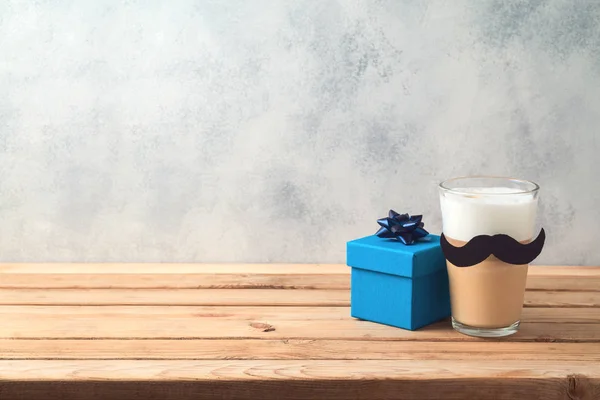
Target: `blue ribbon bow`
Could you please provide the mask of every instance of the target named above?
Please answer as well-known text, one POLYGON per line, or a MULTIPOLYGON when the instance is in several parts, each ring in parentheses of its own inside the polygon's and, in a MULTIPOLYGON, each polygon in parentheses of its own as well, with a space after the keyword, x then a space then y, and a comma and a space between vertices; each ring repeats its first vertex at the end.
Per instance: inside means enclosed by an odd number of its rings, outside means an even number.
POLYGON ((378 237, 385 238, 394 238, 406 245, 412 244, 417 240, 430 234, 423 228, 422 215, 409 216, 409 214, 400 214, 391 209, 387 218, 378 219, 377 222, 381 227, 376 234, 378 237))

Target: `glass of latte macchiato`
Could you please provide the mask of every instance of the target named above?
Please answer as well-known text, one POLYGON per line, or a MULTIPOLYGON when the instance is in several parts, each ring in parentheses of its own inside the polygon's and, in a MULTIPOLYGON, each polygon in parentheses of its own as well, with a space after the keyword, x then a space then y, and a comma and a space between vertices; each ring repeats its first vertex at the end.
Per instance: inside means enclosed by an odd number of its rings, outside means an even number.
POLYGON ((498 337, 510 335, 518 331, 524 299, 529 258, 517 255, 533 253, 526 247, 533 247, 539 185, 529 181, 498 177, 465 177, 452 179, 442 182, 439 186, 444 238, 452 253, 445 251, 449 278, 453 328, 464 334, 482 337, 498 337))

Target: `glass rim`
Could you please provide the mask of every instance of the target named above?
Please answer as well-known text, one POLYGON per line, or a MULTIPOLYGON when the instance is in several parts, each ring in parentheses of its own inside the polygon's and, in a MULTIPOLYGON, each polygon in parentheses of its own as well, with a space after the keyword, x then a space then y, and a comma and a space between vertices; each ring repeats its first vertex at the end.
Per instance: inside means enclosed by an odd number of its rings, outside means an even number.
POLYGON ((452 188, 447 186, 448 183, 470 179, 485 179, 509 181, 533 186, 533 188, 529 190, 524 189, 516 192, 504 193, 476 193, 480 196, 489 196, 522 195, 533 194, 539 191, 540 187, 537 183, 528 180, 509 177, 502 176, 482 175, 474 175, 472 176, 462 176, 448 179, 441 182, 438 186, 441 191, 459 195, 472 195, 473 193, 465 191, 460 188, 452 188))

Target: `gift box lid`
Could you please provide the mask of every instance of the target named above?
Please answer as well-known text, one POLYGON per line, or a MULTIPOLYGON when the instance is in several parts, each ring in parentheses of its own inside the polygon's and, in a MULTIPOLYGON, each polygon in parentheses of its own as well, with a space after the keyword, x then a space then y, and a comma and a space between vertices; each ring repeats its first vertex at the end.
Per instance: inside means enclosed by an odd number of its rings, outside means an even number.
POLYGON ((410 245, 406 245, 394 239, 384 239, 373 235, 347 242, 347 266, 380 272, 404 277, 415 278, 427 275, 446 268, 445 258, 441 249, 439 236, 431 234, 410 245))

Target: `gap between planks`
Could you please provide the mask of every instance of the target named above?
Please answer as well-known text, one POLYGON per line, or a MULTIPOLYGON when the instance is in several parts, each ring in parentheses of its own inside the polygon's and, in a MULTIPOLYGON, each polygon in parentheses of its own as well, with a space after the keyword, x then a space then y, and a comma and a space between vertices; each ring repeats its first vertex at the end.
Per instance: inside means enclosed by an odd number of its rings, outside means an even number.
MULTIPOLYGON (((243 289, 223 289, 219 290, 207 289, 49 289, 0 289, 0 305, 146 305, 150 306, 161 305, 218 305, 241 306, 249 305, 256 306, 348 306, 350 302, 350 292, 341 290, 313 290, 243 289)), ((525 307, 600 307, 600 292, 536 291, 527 291, 525 295, 525 307)))

